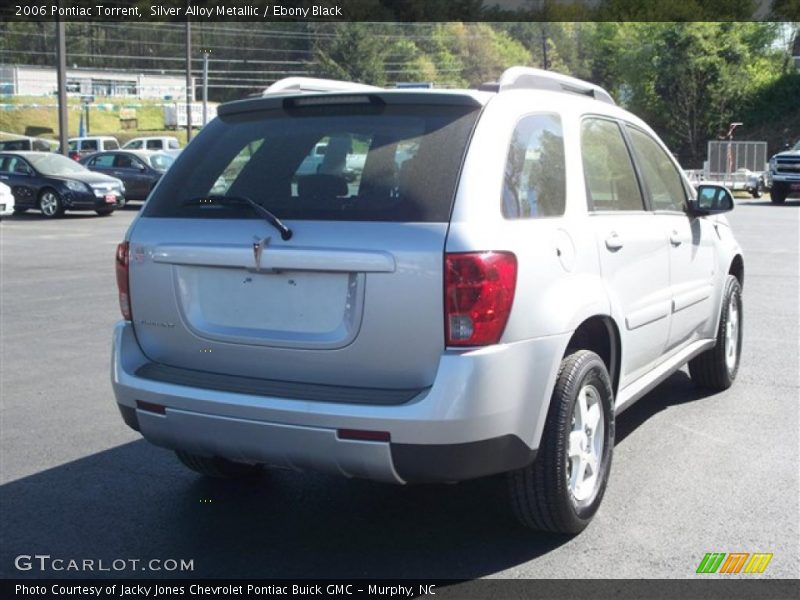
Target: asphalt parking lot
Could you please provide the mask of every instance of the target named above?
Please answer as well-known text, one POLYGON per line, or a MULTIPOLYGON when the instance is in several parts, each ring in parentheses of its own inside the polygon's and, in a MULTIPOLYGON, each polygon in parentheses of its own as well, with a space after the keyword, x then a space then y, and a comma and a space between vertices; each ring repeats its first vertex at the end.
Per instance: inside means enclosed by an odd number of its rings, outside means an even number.
MULTIPOLYGON (((192 577, 373 578, 575 578, 691 578, 705 552, 770 552, 775 555, 762 577, 800 577, 798 400, 800 396, 799 291, 800 200, 789 199, 784 206, 740 198, 730 219, 745 253, 745 332, 742 365, 735 387, 722 394, 703 396, 680 371, 619 418, 613 469, 603 506, 593 524, 577 538, 558 538, 519 530, 510 514, 499 478, 445 486, 398 487, 312 474, 273 471, 255 484, 220 484, 206 481, 186 470, 169 452, 150 446, 123 424, 113 401, 108 372, 111 328, 119 317, 113 260, 114 250, 136 212, 132 207, 105 218, 78 213, 50 222, 33 213, 0 222, 0 396, 0 576, 5 577, 90 576, 94 573, 19 571, 13 566, 17 555, 44 554, 68 560, 163 559, 193 560, 192 577)), ((154 577, 182 575, 178 573, 125 571, 111 575, 154 577)))

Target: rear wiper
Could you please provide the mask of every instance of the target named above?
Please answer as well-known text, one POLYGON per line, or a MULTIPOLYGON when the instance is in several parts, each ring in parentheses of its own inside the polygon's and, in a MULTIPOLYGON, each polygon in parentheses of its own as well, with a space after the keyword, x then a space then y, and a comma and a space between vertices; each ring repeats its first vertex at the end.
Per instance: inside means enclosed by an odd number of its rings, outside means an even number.
POLYGON ((259 213, 275 228, 279 231, 283 240, 287 241, 292 238, 293 232, 276 216, 270 211, 261 205, 249 198, 244 196, 237 196, 215 195, 214 194, 193 198, 183 202, 182 206, 186 206, 193 205, 197 206, 208 205, 220 205, 225 206, 246 204, 259 213))

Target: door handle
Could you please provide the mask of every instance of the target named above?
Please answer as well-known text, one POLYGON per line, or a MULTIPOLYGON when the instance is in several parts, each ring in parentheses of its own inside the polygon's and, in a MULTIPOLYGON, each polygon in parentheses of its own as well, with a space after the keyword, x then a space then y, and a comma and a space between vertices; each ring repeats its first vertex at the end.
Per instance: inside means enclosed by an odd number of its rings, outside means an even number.
POLYGON ((673 230, 670 235, 670 242, 672 246, 676 247, 681 245, 683 241, 681 237, 678 233, 678 232, 673 230))
POLYGON ((605 244, 607 248, 612 251, 618 250, 622 248, 624 244, 620 236, 616 232, 612 232, 605 240, 605 244))

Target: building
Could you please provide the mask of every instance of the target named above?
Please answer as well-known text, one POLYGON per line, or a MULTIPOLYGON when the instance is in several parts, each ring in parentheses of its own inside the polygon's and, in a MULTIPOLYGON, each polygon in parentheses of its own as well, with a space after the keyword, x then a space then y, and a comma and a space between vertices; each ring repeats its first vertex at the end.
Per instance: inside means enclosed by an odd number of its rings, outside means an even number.
MULTIPOLYGON (((153 74, 119 71, 68 68, 66 73, 67 93, 71 95, 92 95, 96 97, 121 97, 149 99, 184 99, 186 95, 186 78, 181 76, 153 74)), ((54 68, 35 66, 0 65, 0 95, 31 96, 49 96, 57 93, 57 73, 54 68)))

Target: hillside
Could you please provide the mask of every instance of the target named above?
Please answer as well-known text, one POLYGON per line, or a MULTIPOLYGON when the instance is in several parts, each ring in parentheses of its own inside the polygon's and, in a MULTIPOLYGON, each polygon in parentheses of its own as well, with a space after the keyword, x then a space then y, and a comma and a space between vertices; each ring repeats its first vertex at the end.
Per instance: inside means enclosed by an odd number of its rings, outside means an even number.
MULTIPOLYGON (((123 143, 129 139, 143 135, 157 135, 162 133, 178 137, 182 144, 186 142, 186 130, 165 130, 163 116, 163 100, 109 99, 107 102, 99 102, 90 106, 89 119, 89 133, 93 135, 113 135, 123 143), (120 119, 121 108, 135 109, 138 128, 133 129, 123 129, 120 119)), ((57 106, 53 97, 5 97, 0 97, 0 139, 8 138, 8 134, 16 134, 56 139, 58 135, 58 117, 57 106)), ((78 99, 68 99, 68 114, 69 136, 77 136, 79 131, 81 107, 78 99)))

